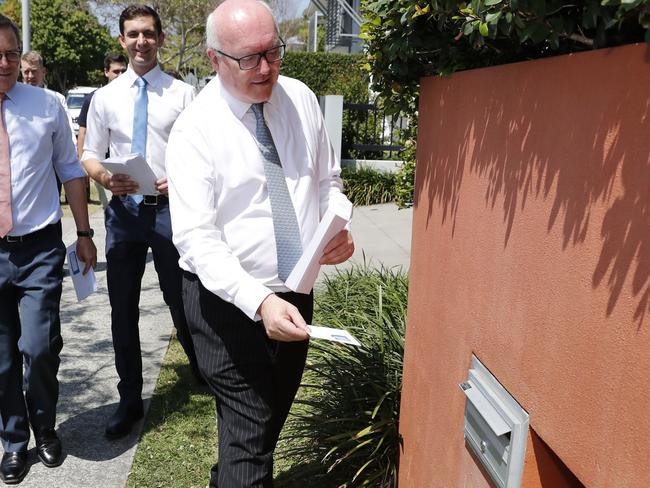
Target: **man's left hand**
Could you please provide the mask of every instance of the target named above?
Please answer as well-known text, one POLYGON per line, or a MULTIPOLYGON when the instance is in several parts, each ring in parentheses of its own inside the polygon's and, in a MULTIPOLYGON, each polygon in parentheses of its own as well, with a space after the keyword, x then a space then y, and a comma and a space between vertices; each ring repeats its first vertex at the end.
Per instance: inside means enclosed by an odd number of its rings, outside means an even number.
POLYGON ((344 229, 331 239, 324 249, 323 255, 319 261, 319 264, 324 265, 324 264, 331 265, 339 264, 345 261, 351 257, 354 251, 354 244, 352 236, 348 230, 344 229))
POLYGON ((168 196, 168 184, 167 179, 168 178, 164 177, 157 180, 156 180, 155 184, 156 190, 160 192, 163 195, 168 196))
POLYGON ((77 241, 76 250, 77 256, 79 260, 85 263, 83 274, 84 276, 91 268, 95 268, 97 261, 97 251, 94 243, 91 238, 85 237, 80 237, 77 241))

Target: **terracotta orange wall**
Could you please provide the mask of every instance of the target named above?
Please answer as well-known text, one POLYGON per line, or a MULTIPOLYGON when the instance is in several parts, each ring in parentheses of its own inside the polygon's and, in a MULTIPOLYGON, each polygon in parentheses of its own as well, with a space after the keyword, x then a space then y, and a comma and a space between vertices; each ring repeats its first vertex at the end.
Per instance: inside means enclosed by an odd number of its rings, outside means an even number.
POLYGON ((650 49, 644 44, 458 73, 449 78, 429 78, 422 81, 408 321, 400 430, 404 441, 400 467, 400 488, 489 486, 463 443, 464 397, 457 384, 466 378, 471 356, 474 352, 530 414, 530 424, 539 437, 530 438, 522 486, 572 486, 562 462, 588 487, 647 488, 650 483, 650 49))

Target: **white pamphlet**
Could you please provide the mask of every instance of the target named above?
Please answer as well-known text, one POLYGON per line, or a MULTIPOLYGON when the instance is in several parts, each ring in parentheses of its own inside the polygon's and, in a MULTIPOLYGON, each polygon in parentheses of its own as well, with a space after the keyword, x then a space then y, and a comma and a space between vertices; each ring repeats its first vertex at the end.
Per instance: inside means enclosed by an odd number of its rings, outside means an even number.
POLYGON ((106 159, 101 162, 105 168, 113 174, 126 174, 133 180, 138 183, 139 187, 136 193, 144 195, 154 195, 160 193, 156 190, 155 181, 158 179, 151 168, 141 154, 135 153, 122 156, 114 156, 106 159))
POLYGON ((78 301, 81 301, 92 293, 97 291, 97 284, 94 272, 92 268, 84 275, 83 274, 85 263, 77 257, 76 249, 77 241, 66 248, 67 259, 69 271, 77 297, 78 301))
POLYGON ((306 294, 311 292, 320 270, 320 266, 319 261, 323 254, 324 249, 331 239, 343 229, 349 221, 351 214, 351 206, 347 208, 342 208, 338 210, 328 209, 319 224, 311 240, 303 252, 301 257, 288 277, 285 283, 286 286, 293 291, 306 294))
POLYGON ((343 343, 357 346, 361 346, 358 340, 347 331, 346 330, 312 325, 307 326, 310 330, 309 334, 312 339, 320 339, 343 343))

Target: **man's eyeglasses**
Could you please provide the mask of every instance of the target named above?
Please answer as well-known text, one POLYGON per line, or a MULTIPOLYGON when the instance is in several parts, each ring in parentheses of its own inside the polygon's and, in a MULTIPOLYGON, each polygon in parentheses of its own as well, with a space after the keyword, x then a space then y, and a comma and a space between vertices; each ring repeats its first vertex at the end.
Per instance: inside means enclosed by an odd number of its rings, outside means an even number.
POLYGON ((243 57, 237 58, 219 50, 215 51, 220 54, 236 61, 237 61, 241 70, 251 70, 257 68, 263 56, 269 64, 278 62, 283 59, 285 52, 285 44, 280 45, 259 53, 248 55, 243 57))
POLYGON ((0 61, 4 57, 8 63, 15 63, 19 61, 21 54, 21 52, 16 50, 11 50, 13 51, 0 51, 0 61))

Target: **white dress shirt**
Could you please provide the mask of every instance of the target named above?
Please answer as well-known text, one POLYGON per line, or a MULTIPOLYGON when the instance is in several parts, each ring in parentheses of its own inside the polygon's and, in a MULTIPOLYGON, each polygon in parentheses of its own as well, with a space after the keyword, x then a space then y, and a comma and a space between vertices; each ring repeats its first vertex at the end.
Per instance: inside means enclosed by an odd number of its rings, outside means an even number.
MULTIPOLYGON (((202 285, 223 299, 234 304, 253 320, 263 299, 274 291, 287 291, 277 272, 277 257, 270 203, 268 196, 262 156, 255 140, 255 118, 248 103, 241 102, 228 93, 216 77, 205 87, 177 121, 170 136, 166 160, 174 242, 180 254, 180 267, 198 275, 202 285)), ((299 225, 303 249, 308 243, 325 211, 332 206, 349 209, 351 205, 341 191, 340 164, 333 151, 315 95, 300 81, 280 76, 269 101, 264 106, 265 117, 276 146, 299 225)))
POLYGON ((62 217, 55 175, 64 183, 72 179, 86 176, 77 158, 71 135, 66 112, 60 102, 50 91, 17 82, 14 87, 6 93, 6 98, 3 104, 4 118, 10 143, 12 209, 13 227, 9 234, 13 236, 21 236, 38 230, 50 224, 58 222, 62 217))
MULTIPOLYGON (((131 153, 132 134, 135 99, 138 89, 135 82, 138 77, 130 65, 125 73, 95 92, 88 111, 86 133, 82 160, 93 158, 103 161, 108 148, 112 156, 123 156, 131 153)), ((169 133, 175 121, 184 108, 191 102, 195 94, 194 88, 190 85, 174 78, 161 71, 161 67, 157 66, 143 76, 147 83, 148 109, 146 159, 157 178, 165 177, 165 152, 169 133)))

